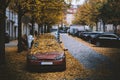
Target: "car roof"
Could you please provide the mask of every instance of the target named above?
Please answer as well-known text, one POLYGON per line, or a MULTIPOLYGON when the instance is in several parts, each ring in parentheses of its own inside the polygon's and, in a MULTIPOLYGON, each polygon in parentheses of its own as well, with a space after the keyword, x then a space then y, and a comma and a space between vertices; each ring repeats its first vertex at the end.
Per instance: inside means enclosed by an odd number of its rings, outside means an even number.
POLYGON ((101 35, 113 35, 119 37, 120 37, 120 35, 115 33, 104 33, 101 35))
POLYGON ((82 32, 85 33, 105 33, 103 32, 82 32))

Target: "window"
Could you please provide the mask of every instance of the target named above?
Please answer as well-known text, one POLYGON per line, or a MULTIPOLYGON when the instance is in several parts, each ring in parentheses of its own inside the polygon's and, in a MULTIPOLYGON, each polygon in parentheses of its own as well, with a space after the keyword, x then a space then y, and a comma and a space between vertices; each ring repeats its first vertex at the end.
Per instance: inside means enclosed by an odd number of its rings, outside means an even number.
POLYGON ((99 37, 104 38, 117 38, 117 36, 113 35, 108 35, 110 34, 106 35, 102 35, 99 37))

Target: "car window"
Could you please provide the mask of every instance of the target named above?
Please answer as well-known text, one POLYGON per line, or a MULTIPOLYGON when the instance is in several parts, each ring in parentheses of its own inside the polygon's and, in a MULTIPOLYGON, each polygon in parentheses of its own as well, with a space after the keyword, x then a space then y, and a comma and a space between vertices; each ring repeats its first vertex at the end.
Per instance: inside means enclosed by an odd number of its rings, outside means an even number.
POLYGON ((99 37, 103 37, 114 38, 118 38, 114 35, 102 35, 99 37))
POLYGON ((107 35, 107 37, 116 38, 116 36, 112 35, 107 35))

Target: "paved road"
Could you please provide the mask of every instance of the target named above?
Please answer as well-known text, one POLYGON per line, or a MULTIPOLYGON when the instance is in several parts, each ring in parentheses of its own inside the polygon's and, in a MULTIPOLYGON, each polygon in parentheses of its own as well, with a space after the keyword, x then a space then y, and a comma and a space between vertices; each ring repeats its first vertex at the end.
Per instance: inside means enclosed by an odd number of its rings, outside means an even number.
POLYGON ((71 37, 66 34, 61 34, 61 37, 63 42, 65 46, 74 57, 80 61, 80 63, 81 63, 86 67, 84 68, 91 69, 98 69, 101 64, 107 64, 104 66, 110 69, 112 66, 111 67, 111 62, 107 57, 100 54, 96 52, 87 46, 71 37))
MULTIPOLYGON (((114 64, 110 60, 109 58, 96 52, 89 47, 85 45, 79 41, 75 40, 74 38, 69 36, 66 34, 61 34, 61 38, 63 43, 64 43, 65 48, 69 49, 68 50, 80 63, 81 64, 86 68, 84 69, 92 70, 93 74, 87 78, 83 79, 75 79, 78 80, 116 80, 114 79, 119 80, 117 77, 120 76, 115 74, 118 74, 114 71, 115 67, 114 69, 114 64), (108 72, 111 74, 106 73, 108 72)), ((119 72, 118 70, 117 72, 119 72)))

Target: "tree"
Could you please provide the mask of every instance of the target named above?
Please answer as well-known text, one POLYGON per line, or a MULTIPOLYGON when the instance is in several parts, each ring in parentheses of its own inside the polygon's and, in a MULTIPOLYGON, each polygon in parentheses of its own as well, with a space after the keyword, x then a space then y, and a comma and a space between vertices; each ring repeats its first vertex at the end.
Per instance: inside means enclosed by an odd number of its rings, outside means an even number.
POLYGON ((115 33, 117 30, 117 25, 119 25, 120 23, 120 8, 119 4, 120 6, 120 1, 118 0, 107 0, 107 1, 100 10, 101 12, 101 14, 100 15, 104 22, 104 23, 108 23, 109 25, 109 23, 114 25, 115 29, 115 33))
POLYGON ((96 25, 96 30, 98 30, 98 24, 97 26, 98 21, 102 18, 99 16, 101 12, 98 10, 101 9, 101 8, 105 2, 105 0, 96 0, 92 1, 94 0, 89 0, 89 4, 90 4, 92 8, 91 9, 91 21, 95 23, 96 25))
POLYGON ((38 11, 40 11, 36 14, 34 14, 38 16, 34 17, 37 19, 35 19, 36 21, 39 25, 39 27, 43 27, 43 26, 47 27, 48 30, 44 32, 50 31, 49 30, 50 26, 54 24, 59 24, 64 17, 63 14, 64 16, 64 12, 66 8, 64 1, 65 0, 43 0, 42 2, 41 0, 41 5, 38 11))
POLYGON ((90 15, 92 14, 91 11, 92 7, 89 3, 85 3, 79 7, 76 14, 75 15, 75 20, 73 22, 78 24, 85 25, 85 24, 88 25, 94 25, 94 24, 91 19, 92 16, 90 15), (88 14, 89 14, 89 15, 88 16, 88 14))
POLYGON ((4 43, 5 39, 5 29, 6 15, 6 9, 10 2, 10 0, 0 0, 0 64, 3 64, 5 61, 5 41, 4 43))
POLYGON ((36 19, 40 13, 41 4, 40 0, 32 0, 30 3, 29 11, 30 10, 28 13, 30 14, 31 19, 32 29, 31 30, 33 36, 34 34, 34 24, 36 21, 36 19))
POLYGON ((99 19, 100 10, 99 12, 99 10, 102 6, 104 2, 104 0, 93 0, 95 1, 91 0, 87 0, 89 1, 85 1, 87 2, 85 3, 79 7, 79 8, 76 14, 75 13, 75 18, 74 23, 78 22, 76 23, 81 24, 85 24, 91 26, 96 26, 94 25, 98 26, 96 25, 99 19))
POLYGON ((26 13, 30 11, 29 8, 30 10, 30 2, 33 0, 13 0, 10 5, 9 7, 13 10, 18 13, 18 52, 21 52, 22 50, 22 44, 21 46, 22 41, 21 40, 22 34, 21 31, 22 33, 21 26, 21 22, 22 16, 26 13))

